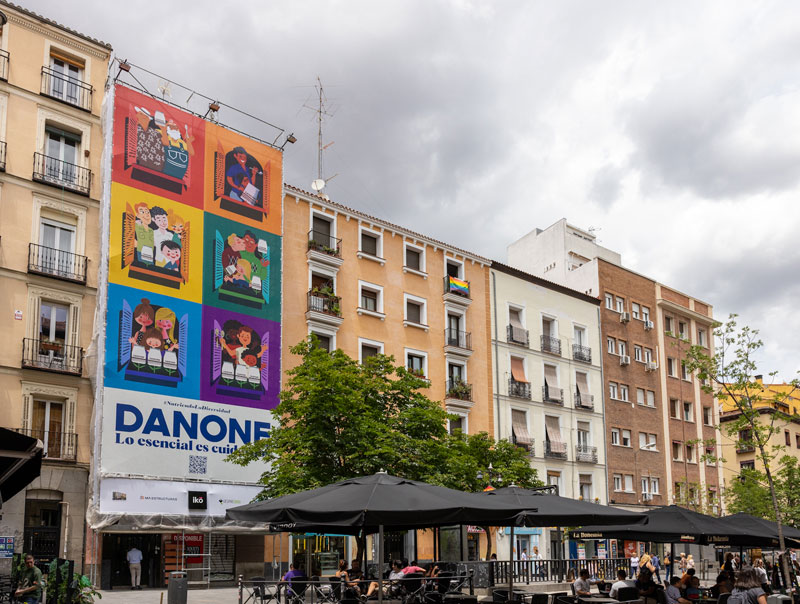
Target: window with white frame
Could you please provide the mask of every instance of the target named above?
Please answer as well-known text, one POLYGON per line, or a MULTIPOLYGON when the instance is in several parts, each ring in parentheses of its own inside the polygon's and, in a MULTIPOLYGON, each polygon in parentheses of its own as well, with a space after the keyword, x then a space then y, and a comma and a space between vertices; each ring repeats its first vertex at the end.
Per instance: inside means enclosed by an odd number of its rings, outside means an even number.
POLYGON ((715 466, 717 461, 716 456, 716 451, 714 446, 710 446, 705 448, 705 461, 707 466, 715 466))
POLYGON ((686 362, 682 362, 681 365, 682 379, 685 381, 690 381, 691 379, 691 374, 688 368, 685 363, 686 362))
POLYGON ((83 97, 85 85, 83 81, 84 63, 76 59, 66 57, 61 52, 56 55, 51 53, 48 76, 48 94, 65 102, 83 107, 86 103, 83 97))
POLYGON ((622 491, 623 487, 623 480, 621 474, 613 474, 613 489, 616 493, 622 491))
POLYGON ((674 419, 681 419, 681 407, 680 403, 678 399, 670 399, 670 417, 674 419))
POLYGON ((624 401, 629 401, 629 388, 627 385, 623 384, 619 384, 619 400, 624 401))
POLYGON ((49 123, 45 127, 45 144, 44 177, 49 180, 72 183, 77 183, 79 176, 79 154, 81 147, 82 136, 49 123))
POLYGON ((616 354, 616 341, 613 337, 608 337, 607 340, 607 350, 609 354, 616 354))
POLYGON ((713 414, 712 407, 708 406, 703 406, 703 421, 704 425, 709 426, 713 426, 713 414))
POLYGON ((645 405, 645 390, 641 388, 637 388, 636 390, 637 400, 637 404, 641 405, 645 405))
POLYGON ((647 390, 646 393, 646 399, 647 403, 646 403, 648 407, 655 407, 655 392, 651 390, 647 390))
POLYGON ((325 351, 330 352, 334 349, 334 341, 335 335, 330 333, 326 333, 315 330, 311 330, 309 334, 313 334, 317 340, 317 346, 325 351))
POLYGON ((645 495, 650 493, 650 481, 649 477, 642 477, 641 480, 641 495, 645 495))
POLYGON ((670 334, 674 334, 674 321, 672 317, 665 315, 664 318, 665 328, 665 332, 667 332, 670 334))
POLYGON ((687 328, 687 323, 683 321, 679 321, 678 324, 678 334, 681 339, 687 339, 688 335, 687 328))
POLYGON ((627 355, 627 344, 625 341, 619 340, 617 342, 617 349, 619 356, 623 356, 627 355))
POLYGON ((688 401, 683 401, 683 420, 687 422, 694 422, 693 407, 693 403, 688 401))
POLYGON ((624 447, 631 447, 631 431, 627 429, 623 429, 621 432, 621 445, 624 447))
POLYGON ((467 417, 463 415, 457 414, 452 417, 448 419, 448 432, 451 434, 455 434, 457 430, 465 434, 467 433, 467 417))
POLYGON ((660 479, 656 477, 650 477, 650 493, 657 496, 660 492, 660 479))
POLYGON ((605 305, 607 309, 614 310, 615 306, 614 305, 614 298, 612 294, 606 292, 605 297, 605 305))
POLYGON ((667 372, 668 376, 673 377, 678 377, 677 372, 677 362, 675 358, 668 357, 667 362, 667 372))
POLYGON ((636 361, 643 362, 643 354, 642 347, 638 345, 634 345, 634 360, 636 361))
POLYGON ((426 378, 428 374, 427 366, 428 356, 426 352, 407 348, 405 349, 406 359, 406 369, 415 375, 422 378, 426 378))
POLYGON ((619 393, 618 384, 614 382, 609 382, 609 395, 611 399, 618 399, 619 397, 619 393))
POLYGON ((640 306, 638 303, 633 303, 632 301, 631 306, 631 314, 633 319, 640 319, 641 315, 640 306))
POLYGON ((427 310, 426 300, 409 294, 404 294, 404 322, 416 325, 427 325, 427 310))
POLYGON ((328 252, 334 251, 338 252, 338 245, 335 239, 335 223, 332 216, 312 212, 311 219, 311 231, 309 239, 309 244, 310 248, 328 252))
POLYGON ((363 362, 367 359, 384 353, 384 344, 378 341, 370 340, 363 338, 358 338, 359 346, 359 361, 363 362))
POLYGON ((633 475, 627 474, 625 475, 624 476, 624 488, 625 492, 633 492, 633 475))
POLYGON ((652 363, 653 361, 653 353, 652 349, 646 348, 644 350, 644 362, 647 363, 652 363))
POLYGON ((75 420, 78 389, 69 387, 22 381, 22 397, 23 401, 22 420, 22 428, 31 431, 33 436, 41 440, 47 457, 51 459, 74 459, 77 452, 77 442, 74 437, 76 430, 75 420))
POLYGON ((698 328, 697 332, 698 340, 698 344, 703 347, 707 347, 707 334, 706 330, 702 328, 698 328))
POLYGON ((625 311, 625 299, 621 297, 617 296, 616 299, 616 310, 621 313, 625 311))
POLYGON ((612 428, 611 431, 611 444, 614 445, 620 445, 620 430, 617 428, 612 428))
POLYGON ((593 483, 591 474, 579 474, 579 494, 580 498, 586 501, 591 501, 593 498, 593 483))
POLYGON ((463 262, 450 257, 446 257, 445 262, 445 272, 447 276, 453 277, 459 279, 464 279, 464 267, 463 262))
POLYGON ((685 446, 686 454, 686 458, 687 462, 692 463, 696 463, 696 446, 693 444, 686 444, 685 446))
POLYGON ((384 305, 383 294, 383 287, 375 284, 359 281, 359 310, 367 311, 368 313, 383 314, 384 305))
POLYGON ((550 486, 556 486, 560 493, 562 489, 561 484, 561 471, 551 470, 547 470, 547 484, 550 486))
POLYGON ((672 457, 673 461, 683 461, 683 444, 678 441, 672 441, 672 457))
POLYGON ((646 322, 650 320, 650 311, 648 307, 644 306, 641 307, 642 317, 642 321, 646 322))
POLYGON ((383 240, 382 233, 361 227, 359 235, 360 239, 359 244, 360 242, 359 253, 375 258, 382 258, 383 246, 383 240))
POLYGON ((657 435, 652 433, 639 432, 639 448, 645 450, 656 451, 657 435))
POLYGON ((404 245, 404 267, 418 273, 426 273, 425 252, 424 248, 415 246, 406 242, 404 245))

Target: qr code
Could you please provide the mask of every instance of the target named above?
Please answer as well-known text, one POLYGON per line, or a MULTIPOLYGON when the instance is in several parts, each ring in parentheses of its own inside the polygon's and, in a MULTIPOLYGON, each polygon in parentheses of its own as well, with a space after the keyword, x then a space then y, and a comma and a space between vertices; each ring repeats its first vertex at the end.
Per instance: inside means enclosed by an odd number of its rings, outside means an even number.
POLYGON ((188 472, 192 474, 206 474, 207 470, 207 456, 189 455, 189 468, 188 472))

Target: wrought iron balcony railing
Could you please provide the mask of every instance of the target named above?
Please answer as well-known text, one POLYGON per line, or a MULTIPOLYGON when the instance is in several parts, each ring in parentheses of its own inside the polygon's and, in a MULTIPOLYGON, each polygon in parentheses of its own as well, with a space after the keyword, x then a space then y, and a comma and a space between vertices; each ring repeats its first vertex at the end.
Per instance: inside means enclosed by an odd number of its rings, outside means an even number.
POLYGON ((566 459, 567 455, 566 444, 562 442, 557 443, 547 440, 545 443, 545 457, 548 457, 560 459, 566 459))
POLYGON ((341 256, 341 239, 334 237, 327 233, 311 230, 308 234, 308 249, 318 251, 340 259, 341 256))
POLYGON ((527 347, 529 346, 529 334, 528 330, 508 324, 507 327, 507 341, 510 343, 516 344, 527 347))
POLYGON ((576 390, 573 394, 574 405, 576 408, 587 409, 591 410, 594 406, 593 404, 594 396, 590 394, 581 395, 581 393, 576 390))
POLYGON ((91 111, 92 107, 92 96, 93 90, 92 86, 86 83, 81 80, 64 74, 43 65, 41 76, 41 94, 43 95, 77 107, 85 111, 91 111))
POLYGON ((472 385, 458 378, 452 378, 446 381, 446 397, 465 401, 472 401, 472 385))
POLYGON ((579 361, 590 363, 592 362, 591 348, 587 347, 581 345, 573 344, 573 359, 579 361))
POLYGON ((23 345, 21 366, 24 368, 55 372, 64 374, 81 375, 82 371, 83 351, 81 347, 68 345, 58 341, 28 338, 23 338, 23 345))
POLYGON ((78 434, 59 431, 57 430, 48 430, 17 428, 13 431, 41 440, 44 446, 44 456, 46 459, 67 461, 77 461, 78 438, 78 434))
POLYGON ((34 156, 33 180, 68 190, 88 197, 90 190, 92 173, 89 169, 36 152, 34 156))
POLYGON ((578 444, 576 447, 576 461, 581 462, 593 463, 597 463, 598 459, 597 448, 596 446, 591 446, 578 444))
POLYGON ((341 316, 341 298, 332 294, 312 290, 308 292, 307 303, 307 310, 326 314, 339 317, 341 316))
POLYGON ((551 337, 549 336, 543 335, 539 338, 541 338, 541 351, 550 353, 561 356, 561 343, 560 339, 551 337))
POLYGON ((86 284, 87 270, 88 259, 84 256, 35 244, 29 243, 28 272, 50 276, 61 279, 86 284))
POLYGON ((543 385, 542 390, 543 401, 556 404, 563 406, 563 389, 554 387, 544 386, 543 385))
POLYGON ((453 277, 448 275, 444 277, 444 294, 455 294, 466 298, 470 298, 470 282, 453 277))
POLYGON ((8 51, 0 50, 0 79, 6 81, 7 81, 8 77, 8 73, 10 57, 8 51))
POLYGON ((531 383, 519 382, 510 377, 508 384, 508 396, 530 400, 532 395, 531 392, 531 383))
POLYGON ((466 350, 472 350, 471 336, 471 332, 448 328, 445 331, 445 345, 460 348, 466 350))

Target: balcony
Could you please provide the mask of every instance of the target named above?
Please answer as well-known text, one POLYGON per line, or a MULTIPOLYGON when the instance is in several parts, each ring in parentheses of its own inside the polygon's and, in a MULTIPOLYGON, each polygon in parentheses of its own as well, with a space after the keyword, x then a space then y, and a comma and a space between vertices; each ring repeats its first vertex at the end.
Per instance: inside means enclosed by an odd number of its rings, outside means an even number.
POLYGON ((525 347, 529 346, 529 331, 509 324, 507 327, 507 342, 525 347))
POLYGON ((471 356, 472 352, 471 332, 448 328, 445 331, 445 352, 465 357, 471 356))
POLYGON ((341 252, 341 244, 342 240, 334 237, 328 233, 312 230, 308 231, 308 246, 307 257, 309 261, 328 266, 338 269, 343 263, 341 252))
POLYGON ((472 385, 458 378, 452 378, 446 381, 446 398, 472 402, 472 385))
POLYGON ((553 458, 558 459, 567 459, 567 455, 566 446, 563 442, 554 443, 548 439, 545 443, 545 449, 544 453, 545 457, 553 458))
POLYGON ((10 56, 8 52, 4 50, 0 50, 0 80, 7 81, 8 77, 8 73, 10 56))
POLYGON ((56 460, 74 462, 77 460, 78 439, 78 434, 49 430, 42 430, 17 428, 13 431, 38 439, 44 444, 44 457, 48 460, 56 460))
POLYGON ((24 368, 80 376, 82 372, 83 349, 77 346, 72 346, 56 341, 24 338, 21 366, 24 368))
POLYGON ((589 363, 593 362, 592 361, 591 348, 575 344, 573 344, 573 360, 589 363))
POLYGON ((516 381, 512 378, 510 378, 508 384, 508 395, 512 397, 531 400, 532 396, 530 383, 516 381))
POLYGON ((86 284, 88 257, 31 243, 29 243, 28 272, 52 277, 77 283, 86 284))
POLYGON ((738 444, 736 448, 736 453, 741 454, 753 452, 755 451, 755 445, 749 444, 738 444))
POLYGON ((92 176, 90 169, 79 166, 36 152, 34 156, 33 180, 39 182, 68 190, 81 195, 89 196, 92 176))
POLYGON ((6 168, 6 149, 7 145, 5 141, 0 141, 0 171, 5 172, 6 168))
POLYGON ((585 395, 581 395, 579 391, 573 392, 573 400, 575 408, 589 410, 593 410, 594 406, 593 404, 594 396, 590 394, 585 395))
POLYGON ((41 88, 40 93, 45 96, 76 107, 85 111, 91 112, 92 106, 92 94, 93 90, 92 86, 76 78, 71 77, 43 65, 41 75, 41 88))
POLYGON ((598 462, 597 446, 591 446, 578 444, 575 448, 576 450, 576 455, 575 459, 579 462, 594 463, 598 462))
POLYGON ((542 393, 543 401, 563 406, 563 389, 554 387, 544 386, 542 388, 542 393))
POLYGON ((552 337, 545 335, 540 336, 541 344, 541 351, 550 353, 556 355, 561 356, 561 343, 560 339, 552 337))
POLYGON ((453 277, 448 275, 443 278, 444 291, 443 300, 449 302, 465 306, 471 305, 471 295, 470 282, 453 277))
POLYGON ((522 443, 518 442, 516 435, 512 431, 511 442, 518 447, 526 451, 528 457, 535 457, 535 439, 530 439, 529 443, 522 443))

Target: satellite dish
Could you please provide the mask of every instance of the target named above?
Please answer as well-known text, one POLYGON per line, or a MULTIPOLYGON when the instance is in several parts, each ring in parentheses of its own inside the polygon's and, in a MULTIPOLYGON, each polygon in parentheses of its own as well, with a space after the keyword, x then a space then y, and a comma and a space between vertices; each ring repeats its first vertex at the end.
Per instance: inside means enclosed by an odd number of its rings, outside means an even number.
POLYGON ((311 186, 313 190, 318 192, 320 191, 325 187, 326 183, 324 179, 316 179, 312 181, 311 186))

